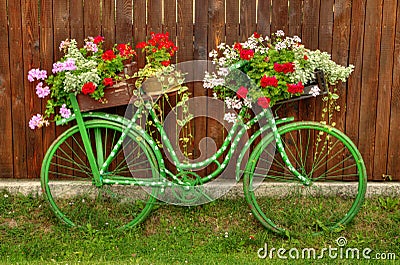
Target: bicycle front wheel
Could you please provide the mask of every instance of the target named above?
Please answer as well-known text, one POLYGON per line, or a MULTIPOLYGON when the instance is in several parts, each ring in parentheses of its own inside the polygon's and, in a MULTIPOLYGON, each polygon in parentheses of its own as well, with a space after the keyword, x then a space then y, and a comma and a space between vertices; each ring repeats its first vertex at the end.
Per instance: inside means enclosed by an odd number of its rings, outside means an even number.
MULTIPOLYGON (((93 176, 78 126, 76 124, 59 136, 49 148, 42 163, 41 176, 41 185, 47 200, 56 216, 68 225, 94 229, 107 228, 129 228, 143 221, 150 212, 156 199, 157 188, 150 188, 146 191, 141 187, 129 185, 103 185, 99 187, 95 185, 93 176)), ((150 147, 134 131, 130 131, 124 141, 125 153, 122 147, 116 150, 114 148, 124 129, 123 125, 105 120, 92 120, 84 122, 88 134, 98 167, 100 168, 110 153, 114 152, 114 157, 106 172, 102 174, 103 179, 109 176, 124 177, 129 180, 135 178, 158 179, 158 164, 150 147)))
POLYGON ((314 122, 296 122, 282 126, 278 129, 284 149, 291 164, 300 173, 312 182, 307 186, 288 170, 288 163, 283 161, 282 156, 279 151, 269 148, 275 140, 272 134, 264 138, 256 147, 250 157, 245 171, 244 182, 244 192, 253 214, 265 227, 279 234, 288 236, 303 234, 313 234, 325 231, 339 231, 354 218, 362 205, 366 189, 366 170, 362 157, 353 142, 344 134, 333 127, 314 122), (270 168, 265 166, 271 164, 270 168))

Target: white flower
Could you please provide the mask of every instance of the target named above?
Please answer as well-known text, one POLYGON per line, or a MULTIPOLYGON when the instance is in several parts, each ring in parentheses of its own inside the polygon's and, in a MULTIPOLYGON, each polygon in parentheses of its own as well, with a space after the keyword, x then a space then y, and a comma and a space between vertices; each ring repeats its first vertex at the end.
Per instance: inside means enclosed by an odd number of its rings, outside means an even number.
POLYGON ((276 36, 278 37, 282 37, 286 35, 285 34, 283 30, 279 30, 276 32, 276 36))
POLYGON ((224 50, 225 49, 225 45, 227 44, 224 43, 222 43, 218 45, 217 48, 221 50, 224 50))
POLYGON ((246 99, 245 97, 243 103, 246 107, 251 108, 252 106, 251 100, 246 97, 246 99))
POLYGON ((222 67, 221 66, 217 72, 218 75, 226 77, 224 76, 226 76, 230 73, 229 72, 228 68, 222 67))
POLYGON ((309 94, 310 94, 315 97, 319 95, 320 93, 320 88, 316 85, 314 85, 309 92, 309 94))
POLYGON ((235 123, 237 120, 236 114, 234 113, 232 113, 228 112, 230 113, 225 113, 224 117, 224 121, 225 120, 229 123, 235 123))
POLYGON ((234 99, 232 103, 232 109, 239 109, 239 111, 242 107, 242 103, 241 100, 237 99, 234 99))
POLYGON ((209 54, 210 59, 211 58, 214 58, 218 56, 218 54, 216 50, 212 50, 209 54))
POLYGON ((301 39, 299 36, 295 35, 294 37, 293 35, 293 40, 298 43, 301 43, 302 40, 301 39))
POLYGON ((216 74, 215 73, 209 74, 211 73, 206 72, 203 81, 203 87, 206 88, 212 88, 217 86, 221 86, 224 85, 225 81, 223 78, 218 78, 216 74))

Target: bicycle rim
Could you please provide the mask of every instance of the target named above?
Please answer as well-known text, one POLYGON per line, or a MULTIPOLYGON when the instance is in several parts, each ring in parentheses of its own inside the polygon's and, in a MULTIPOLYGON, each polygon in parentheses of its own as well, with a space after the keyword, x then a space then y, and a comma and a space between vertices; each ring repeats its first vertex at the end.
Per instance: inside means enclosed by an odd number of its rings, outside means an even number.
MULTIPOLYGON (((104 185, 100 187, 95 187, 93 177, 78 126, 76 125, 66 131, 55 140, 47 152, 42 165, 41 176, 42 189, 55 215, 68 225, 94 229, 105 228, 129 228, 143 221, 150 212, 155 200, 157 188, 151 188, 147 191, 138 186, 120 185, 104 185)), ((116 175, 130 178, 139 177, 134 173, 139 171, 141 177, 158 179, 158 169, 155 157, 148 145, 131 130, 125 140, 124 146, 129 146, 130 152, 124 155, 122 147, 116 153, 107 171, 102 177, 116 175)), ((92 120, 85 123, 97 163, 101 165, 113 150, 123 130, 122 125, 113 122, 101 120, 92 120)))
POLYGON ((354 218, 362 205, 366 189, 366 171, 364 163, 360 154, 356 147, 346 135, 334 128, 314 122, 297 122, 283 126, 278 129, 288 158, 293 166, 303 175, 311 180, 311 185, 305 186, 288 170, 279 153, 270 152, 267 147, 274 140, 272 136, 266 137, 255 149, 252 153, 247 166, 244 179, 244 186, 245 196, 255 217, 267 228, 280 234, 290 236, 302 234, 318 234, 325 231, 339 231, 354 218), (263 168, 264 161, 273 161, 270 170, 263 168), (259 183, 262 178, 263 184, 258 190, 254 183, 259 183))

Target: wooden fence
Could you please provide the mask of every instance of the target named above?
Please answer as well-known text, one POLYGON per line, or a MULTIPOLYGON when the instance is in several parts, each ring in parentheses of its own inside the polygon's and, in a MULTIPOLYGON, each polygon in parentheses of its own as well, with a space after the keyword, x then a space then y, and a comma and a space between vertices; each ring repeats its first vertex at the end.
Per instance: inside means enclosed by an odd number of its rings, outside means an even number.
MULTIPOLYGON (((267 35, 281 28, 289 35, 299 35, 306 46, 313 49, 317 48, 330 53, 336 62, 345 65, 351 63, 357 66, 348 83, 340 86, 340 104, 342 109, 335 119, 339 128, 346 132, 358 146, 366 162, 369 179, 382 180, 382 176, 389 175, 400 181, 400 0, 224 0, 85 0, 0 0, 0 119, 0 177, 11 178, 38 178, 43 155, 53 140, 63 129, 52 126, 42 130, 31 131, 27 125, 31 116, 42 111, 45 106, 36 96, 34 86, 26 80, 28 69, 39 67, 50 71, 53 61, 60 58, 59 42, 67 38, 82 40, 87 36, 104 35, 107 47, 116 42, 128 42, 135 43, 145 40, 149 32, 168 31, 180 47, 177 60, 207 59, 208 52, 222 42, 231 43, 244 40, 255 31, 267 35)), ((292 104, 286 114, 293 115, 298 119, 318 119, 321 112, 321 100, 310 99, 292 104)), ((214 128, 205 122, 196 124, 208 128, 195 135, 196 140, 209 135, 219 141, 214 128)), ((193 95, 202 95, 206 93, 200 86, 195 88, 193 95)), ((139 64, 143 65, 144 56, 138 56, 139 64)))

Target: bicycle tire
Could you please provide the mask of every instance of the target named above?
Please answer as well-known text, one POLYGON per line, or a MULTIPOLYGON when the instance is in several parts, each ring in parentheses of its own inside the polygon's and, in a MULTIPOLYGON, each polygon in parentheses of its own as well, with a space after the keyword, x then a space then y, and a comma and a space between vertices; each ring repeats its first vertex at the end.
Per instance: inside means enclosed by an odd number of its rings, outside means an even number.
POLYGON ((306 186, 287 169, 279 151, 275 152, 268 147, 274 140, 272 133, 261 141, 252 152, 245 170, 244 181, 244 194, 254 216, 260 221, 263 226, 281 235, 290 236, 309 234, 318 234, 328 231, 341 231, 356 215, 362 206, 366 190, 367 175, 365 165, 360 153, 352 141, 342 132, 332 127, 315 122, 294 122, 278 128, 284 148, 291 163, 302 175, 306 175, 311 181, 311 185, 306 186), (257 183, 261 183, 262 180, 264 191, 257 191, 257 183), (272 161, 271 168, 263 169, 262 165, 265 163, 269 165, 272 161))
MULTIPOLYGON (((64 132, 52 143, 43 160, 41 171, 41 186, 50 207, 57 217, 70 227, 75 226, 94 229, 109 228, 129 228, 142 222, 149 214, 156 200, 158 189, 154 187, 147 190, 137 186, 121 185, 104 185, 96 187, 79 130, 76 124, 64 132)), ((104 174, 123 176, 134 178, 132 168, 139 167, 141 171, 145 170, 148 178, 159 179, 157 160, 148 144, 132 130, 128 134, 124 144, 131 144, 134 149, 134 159, 121 148, 115 155, 108 169, 104 174)), ((99 119, 95 120, 84 121, 89 137, 93 139, 91 141, 94 154, 98 163, 102 163, 112 150, 115 144, 125 127, 121 124, 99 119), (96 136, 96 131, 102 137, 96 136), (94 144, 97 139, 98 145, 94 144)))

